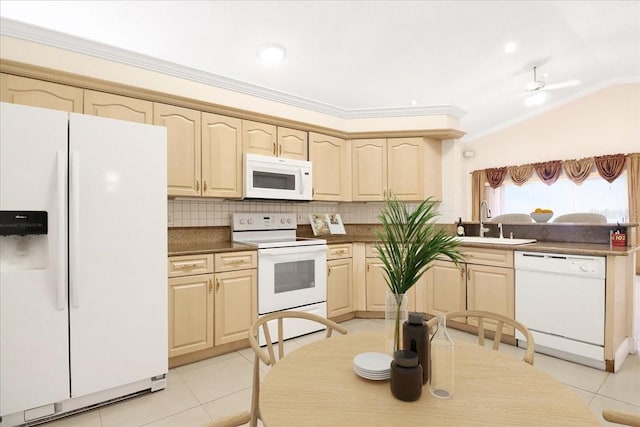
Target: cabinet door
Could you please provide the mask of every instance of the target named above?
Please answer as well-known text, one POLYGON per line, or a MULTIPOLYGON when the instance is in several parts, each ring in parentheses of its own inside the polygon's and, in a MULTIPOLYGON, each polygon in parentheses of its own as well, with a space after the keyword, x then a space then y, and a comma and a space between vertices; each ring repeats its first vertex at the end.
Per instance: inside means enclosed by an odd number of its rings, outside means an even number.
POLYGON ((275 156, 277 152, 276 141, 277 143, 276 126, 252 121, 242 120, 243 136, 243 153, 251 153, 268 156, 275 156))
MULTIPOLYGON (((467 274, 468 310, 474 310, 487 311, 504 315, 511 318, 515 318, 515 293, 514 270, 510 268, 506 268, 480 265, 467 265, 467 274)), ((503 329, 504 334, 514 335, 514 328, 505 326, 503 329)), ((496 330, 496 325, 487 322, 486 329, 492 330, 496 330)), ((469 324, 477 325, 476 319, 469 319, 469 324)))
POLYGON ((327 317, 330 318, 353 312, 353 296, 352 273, 352 260, 350 259, 339 259, 327 261, 327 317))
POLYGON ((213 274, 200 275, 173 278, 169 279, 168 309, 169 325, 168 331, 169 339, 169 358, 213 347, 213 336, 213 274))
POLYGON ((436 200, 442 200, 442 141, 428 138, 423 138, 424 160, 424 164, 423 168, 424 172, 424 193, 425 197, 432 197, 436 200))
POLYGON ((257 274, 255 269, 215 273, 215 345, 220 345, 248 338, 249 331, 252 324, 257 318, 257 274))
POLYGON ((353 201, 383 201, 387 194, 387 181, 386 177, 387 169, 386 140, 382 139, 370 139, 366 140, 354 140, 352 143, 353 169, 352 180, 352 187, 353 191, 352 198, 353 201))
POLYGON ((83 113, 83 90, 79 88, 33 79, 6 74, 0 75, 0 101, 5 102, 64 111, 68 112, 83 113))
POLYGON ((308 136, 307 132, 283 127, 277 127, 277 141, 278 157, 280 157, 308 161, 308 136))
MULTIPOLYGON (((390 290, 385 279, 382 262, 375 258, 367 258, 366 263, 366 291, 367 311, 385 311, 385 305, 386 293, 390 290)), ((416 303, 416 285, 414 285, 407 293, 409 311, 415 311, 416 303)))
POLYGON ((450 311, 460 311, 466 309, 466 270, 464 264, 457 266, 453 262, 445 261, 434 261, 430 271, 426 273, 427 279, 425 296, 426 300, 427 313, 433 315, 440 315, 450 311))
POLYGON ((415 201, 424 199, 424 161, 423 138, 396 138, 387 140, 387 185, 389 195, 394 194, 399 200, 411 200, 415 201))
POLYGON ((207 113, 202 113, 202 196, 238 198, 242 196, 242 121, 239 119, 207 113))
POLYGON ((167 127, 168 196, 201 196, 201 115, 199 111, 154 102, 154 124, 167 127))
POLYGON ((113 94, 88 90, 84 90, 84 114, 110 118, 146 124, 153 124, 153 104, 152 102, 113 94))
POLYGON ((348 142, 342 139, 323 135, 315 133, 309 133, 309 159, 312 163, 313 167, 313 200, 340 201, 351 201, 351 155, 348 142))

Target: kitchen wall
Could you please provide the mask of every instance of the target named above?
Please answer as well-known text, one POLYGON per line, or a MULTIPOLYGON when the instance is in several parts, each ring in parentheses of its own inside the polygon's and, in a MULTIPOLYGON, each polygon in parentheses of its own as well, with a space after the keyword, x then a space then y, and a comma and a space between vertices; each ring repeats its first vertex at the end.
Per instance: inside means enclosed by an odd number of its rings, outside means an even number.
POLYGON ((548 110, 529 118, 467 143, 460 144, 462 150, 473 150, 476 155, 472 158, 464 158, 460 154, 462 184, 464 191, 466 219, 471 219, 471 179, 470 174, 473 170, 553 160, 567 160, 599 155, 636 152, 640 152, 640 83, 613 84, 583 97, 548 110))
MULTIPOLYGON (((377 217, 383 202, 352 203, 292 202, 242 201, 236 201, 183 199, 168 201, 168 227, 221 226, 229 226, 231 213, 236 212, 262 212, 266 213, 281 212, 294 212, 298 214, 298 224, 309 224, 308 215, 312 213, 339 213, 344 223, 349 224, 374 224, 379 223, 377 217)), ((409 208, 415 207, 414 203, 408 203, 409 208)))

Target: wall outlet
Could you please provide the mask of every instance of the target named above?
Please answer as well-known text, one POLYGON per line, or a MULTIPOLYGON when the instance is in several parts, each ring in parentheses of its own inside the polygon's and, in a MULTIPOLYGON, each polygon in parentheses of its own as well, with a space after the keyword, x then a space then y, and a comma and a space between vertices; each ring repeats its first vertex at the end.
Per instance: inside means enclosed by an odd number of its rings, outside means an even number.
POLYGON ((173 226, 173 216, 169 214, 167 220, 167 225, 169 226, 173 226))

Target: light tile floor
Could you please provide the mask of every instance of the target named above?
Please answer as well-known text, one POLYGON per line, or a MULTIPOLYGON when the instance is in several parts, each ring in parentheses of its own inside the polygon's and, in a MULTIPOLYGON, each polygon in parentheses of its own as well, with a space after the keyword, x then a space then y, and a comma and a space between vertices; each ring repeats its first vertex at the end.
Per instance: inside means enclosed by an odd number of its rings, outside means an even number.
MULTIPOLYGON (((50 427, 200 427, 213 420, 248 409, 250 405, 253 353, 250 348, 220 356, 170 370, 166 389, 161 391, 46 424, 50 427)), ((619 372, 613 374, 536 353, 534 365, 569 386, 577 395, 581 397, 600 418, 603 409, 613 409, 622 411, 640 413, 640 355, 630 355, 619 372)), ((354 319, 344 323, 350 333, 369 330, 379 330, 384 320, 354 319)), ((287 341, 286 351, 290 352, 321 337, 320 333, 287 341)), ((475 340, 477 337, 455 330, 450 330, 455 339, 475 340)), ((510 352, 521 359, 523 350, 502 344, 501 351, 510 352)), ((263 364, 260 370, 264 376, 268 369, 263 364)), ((602 425, 614 425, 607 422, 601 419, 602 425)))

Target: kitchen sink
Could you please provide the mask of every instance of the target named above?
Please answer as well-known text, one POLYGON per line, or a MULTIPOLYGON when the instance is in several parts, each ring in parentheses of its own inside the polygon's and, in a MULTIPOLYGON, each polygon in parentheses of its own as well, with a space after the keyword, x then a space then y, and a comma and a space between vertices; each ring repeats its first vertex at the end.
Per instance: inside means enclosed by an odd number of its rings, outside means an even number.
POLYGON ((486 244, 509 245, 519 245, 533 243, 537 241, 534 239, 524 239, 512 238, 514 239, 506 238, 489 237, 469 236, 464 236, 454 238, 461 243, 482 243, 486 244))

